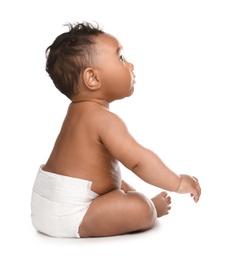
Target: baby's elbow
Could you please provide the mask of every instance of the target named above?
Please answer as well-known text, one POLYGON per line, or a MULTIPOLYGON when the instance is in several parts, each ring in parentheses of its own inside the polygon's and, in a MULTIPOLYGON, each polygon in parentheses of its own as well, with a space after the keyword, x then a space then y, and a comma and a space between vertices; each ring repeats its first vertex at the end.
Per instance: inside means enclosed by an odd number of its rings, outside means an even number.
POLYGON ((132 165, 131 166, 129 169, 134 173, 137 174, 139 172, 140 164, 141 163, 137 162, 132 165))

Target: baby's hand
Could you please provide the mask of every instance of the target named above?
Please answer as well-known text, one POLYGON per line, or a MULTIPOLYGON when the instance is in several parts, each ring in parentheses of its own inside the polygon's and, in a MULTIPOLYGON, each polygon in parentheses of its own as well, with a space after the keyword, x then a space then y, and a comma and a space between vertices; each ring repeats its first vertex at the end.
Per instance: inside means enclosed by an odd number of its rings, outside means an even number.
POLYGON ((132 191, 136 191, 133 187, 123 180, 122 179, 121 189, 125 192, 132 191))
POLYGON ((190 193, 196 203, 199 199, 201 194, 201 189, 197 178, 196 177, 192 177, 188 175, 183 174, 179 176, 181 177, 181 181, 180 179, 180 185, 177 191, 177 193, 183 194, 186 193, 190 193))

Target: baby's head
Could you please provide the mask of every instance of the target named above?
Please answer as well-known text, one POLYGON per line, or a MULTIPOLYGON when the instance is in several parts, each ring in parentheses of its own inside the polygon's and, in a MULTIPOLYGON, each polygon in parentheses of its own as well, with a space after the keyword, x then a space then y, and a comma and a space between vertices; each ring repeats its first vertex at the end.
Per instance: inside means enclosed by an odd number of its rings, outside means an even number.
POLYGON ((95 99, 104 100, 107 102, 111 102, 115 100, 130 96, 134 90, 135 76, 133 72, 135 66, 126 60, 123 54, 123 47, 119 41, 113 36, 103 31, 98 24, 94 25, 84 21, 83 23, 69 24, 69 31, 62 34, 57 37, 51 46, 48 47, 46 51, 47 57, 46 70, 57 88, 73 102, 78 102, 85 99, 95 99))
POLYGON ((90 66, 94 66, 94 56, 95 38, 104 33, 100 27, 97 23, 94 25, 87 22, 82 22, 84 23, 67 24, 69 31, 62 34, 58 36, 52 44, 46 50, 46 55, 47 59, 46 64, 46 70, 53 81, 54 84, 59 91, 65 95, 70 99, 79 91, 77 87, 80 79, 81 72, 86 68, 90 66))

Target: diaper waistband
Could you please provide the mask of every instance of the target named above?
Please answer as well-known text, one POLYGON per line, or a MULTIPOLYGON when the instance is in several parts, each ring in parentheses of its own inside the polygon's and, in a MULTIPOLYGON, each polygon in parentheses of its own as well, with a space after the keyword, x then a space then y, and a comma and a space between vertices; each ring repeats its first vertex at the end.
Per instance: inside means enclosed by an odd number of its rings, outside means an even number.
POLYGON ((54 173, 45 171, 42 169, 43 165, 41 165, 38 171, 35 182, 33 188, 33 192, 52 201, 60 203, 65 203, 87 202, 92 200, 99 196, 98 194, 91 190, 92 182, 87 180, 61 175, 54 173))

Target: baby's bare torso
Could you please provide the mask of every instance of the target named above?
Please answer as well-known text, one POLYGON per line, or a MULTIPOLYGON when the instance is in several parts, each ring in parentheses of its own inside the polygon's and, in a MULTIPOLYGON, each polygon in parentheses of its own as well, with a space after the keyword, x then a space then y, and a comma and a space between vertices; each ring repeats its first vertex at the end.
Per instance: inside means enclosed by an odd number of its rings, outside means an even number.
POLYGON ((46 164, 44 165, 43 170, 63 175, 92 181, 92 190, 100 195, 108 192, 114 189, 120 188, 121 184, 121 175, 118 163, 106 149, 101 139, 101 132, 104 131, 104 118, 110 121, 110 113, 107 108, 97 103, 85 101, 86 102, 72 103, 69 108, 60 132, 50 156, 46 164))

